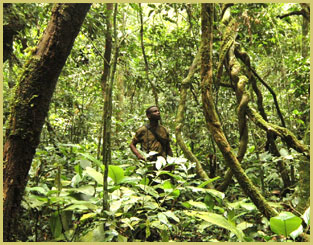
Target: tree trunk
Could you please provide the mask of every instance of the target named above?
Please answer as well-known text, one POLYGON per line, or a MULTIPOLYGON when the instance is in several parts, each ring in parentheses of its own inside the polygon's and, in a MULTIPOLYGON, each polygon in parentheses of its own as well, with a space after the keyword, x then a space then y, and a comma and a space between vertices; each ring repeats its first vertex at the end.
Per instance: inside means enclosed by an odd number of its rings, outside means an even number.
POLYGON ((106 13, 106 28, 107 26, 106 35, 105 46, 104 59, 104 63, 103 72, 101 78, 101 86, 104 98, 106 97, 106 91, 107 81, 109 77, 110 67, 110 62, 112 50, 112 27, 111 18, 113 6, 113 4, 109 3, 107 4, 106 5, 107 8, 106 13))
POLYGON ((266 201, 257 188, 254 186, 241 167, 239 162, 232 150, 223 132, 215 110, 212 93, 213 75, 213 61, 212 63, 213 52, 212 48, 213 44, 213 4, 202 4, 201 15, 201 26, 202 30, 201 43, 202 47, 201 54, 201 80, 202 98, 204 115, 209 129, 213 137, 224 157, 226 162, 236 178, 241 187, 247 196, 249 196, 252 201, 263 215, 268 218, 276 215, 277 213, 266 201))
POLYGON ((158 98, 158 92, 156 87, 152 81, 150 80, 149 75, 149 68, 147 59, 146 55, 145 50, 143 39, 143 20, 141 4, 139 2, 140 13, 139 11, 140 17, 140 25, 141 23, 140 31, 140 35, 141 47, 145 64, 145 68, 146 78, 151 87, 152 91, 155 101, 155 106, 159 107, 158 98))
POLYGON ((4 221, 3 225, 4 231, 4 241, 14 241, 14 230, 21 201, 24 190, 27 183, 28 172, 37 147, 40 139, 40 135, 49 107, 50 101, 54 91, 60 73, 72 48, 75 39, 78 33, 91 4, 58 4, 53 7, 51 19, 44 34, 37 47, 30 59, 26 64, 22 75, 16 90, 15 98, 12 104, 9 125, 6 135, 6 140, 4 145, 3 186, 3 207, 4 221))
MULTIPOLYGON (((117 29, 116 24, 117 8, 118 4, 115 4, 113 19, 114 27, 114 57, 113 63, 109 63, 110 70, 109 76, 107 79, 105 87, 106 87, 104 102, 104 106, 103 113, 104 117, 103 126, 103 156, 104 172, 103 176, 104 180, 103 189, 103 210, 109 210, 108 197, 109 199, 108 192, 108 185, 107 181, 108 177, 108 169, 111 162, 111 133, 112 111, 112 93, 114 77, 116 69, 119 49, 117 41, 117 29)), ((112 10, 113 4, 107 4, 108 10, 112 10)), ((107 18, 111 19, 111 14, 108 14, 107 18)))
POLYGON ((176 119, 176 139, 186 158, 192 162, 196 162, 196 171, 199 176, 204 180, 208 180, 209 178, 206 172, 204 171, 200 162, 194 154, 188 148, 184 142, 182 137, 181 130, 183 126, 184 114, 184 112, 186 108, 186 104, 187 90, 190 85, 190 81, 196 70, 200 62, 200 52, 198 52, 190 68, 187 76, 182 82, 182 84, 180 94, 180 101, 177 112, 176 119))

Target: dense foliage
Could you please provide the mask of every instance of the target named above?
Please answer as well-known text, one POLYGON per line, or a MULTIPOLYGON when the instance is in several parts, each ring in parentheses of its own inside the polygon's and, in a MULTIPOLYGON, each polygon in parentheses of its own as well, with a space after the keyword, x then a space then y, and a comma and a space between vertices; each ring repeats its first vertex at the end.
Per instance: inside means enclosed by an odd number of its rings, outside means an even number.
MULTIPOLYGON (((266 150, 266 132, 250 121, 247 151, 241 163, 248 177, 261 191, 265 198, 280 214, 270 220, 266 219, 243 192, 235 178, 224 193, 208 187, 209 183, 215 187, 222 183, 227 168, 223 157, 208 131, 202 111, 200 76, 198 72, 192 78, 188 93, 183 132, 184 142, 199 160, 211 179, 205 181, 198 177, 194 164, 186 159, 176 141, 175 130, 175 121, 182 82, 199 49, 201 41, 200 23, 200 4, 142 4, 143 24, 143 41, 149 66, 148 77, 157 90, 163 125, 169 129, 174 157, 168 159, 168 164, 176 165, 173 173, 163 170, 163 160, 145 163, 135 159, 128 146, 136 130, 146 122, 145 109, 155 101, 150 84, 147 80, 144 60, 140 43, 140 6, 136 4, 119 4, 116 19, 117 36, 112 41, 119 49, 113 87, 111 143, 112 161, 109 167, 109 210, 103 210, 104 189, 102 156, 103 94, 100 83, 104 62, 106 19, 106 4, 94 3, 89 11, 72 50, 59 78, 29 175, 28 183, 23 198, 20 222, 17 231, 19 241, 122 241, 284 241, 288 240, 303 241, 302 233, 309 234, 309 206, 300 211, 296 209, 301 197, 298 184, 301 172, 308 170, 301 164, 306 160, 302 154, 291 148, 280 138, 276 139, 279 157, 266 150), (276 164, 282 160, 285 164, 291 180, 291 184, 287 189, 276 164), (151 165, 156 165, 158 170, 151 170, 151 165)), ((293 132, 303 145, 309 145, 309 101, 310 54, 306 52, 309 42, 309 33, 303 34, 304 16, 294 15, 278 18, 283 15, 304 8, 299 4, 237 4, 227 9, 225 15, 230 14, 238 21, 239 29, 236 41, 245 49, 256 72, 275 93, 286 128, 293 132)), ((16 83, 23 71, 23 67, 44 31, 49 20, 51 4, 27 4, 17 3, 4 17, 4 25, 9 24, 13 15, 21 22, 22 29, 16 33, 12 48, 12 53, 4 65, 4 134, 16 83)), ((216 108, 225 134, 232 148, 238 151, 240 136, 238 131, 237 102, 235 94, 231 88, 221 85, 214 88, 216 108)), ((215 4, 213 57, 215 70, 222 51, 223 28, 221 22, 225 9, 223 4, 215 4)), ((263 103, 269 122, 281 126, 282 122, 277 112, 272 93, 260 83, 259 88, 263 96, 263 103)), ((251 98, 249 105, 257 110, 257 98, 250 84, 247 89, 251 98)), ((224 70, 221 79, 222 83, 229 83, 229 74, 224 70)), ((247 67, 242 63, 242 70, 247 71, 247 67)), ((216 69, 212 76, 217 76, 216 69)))

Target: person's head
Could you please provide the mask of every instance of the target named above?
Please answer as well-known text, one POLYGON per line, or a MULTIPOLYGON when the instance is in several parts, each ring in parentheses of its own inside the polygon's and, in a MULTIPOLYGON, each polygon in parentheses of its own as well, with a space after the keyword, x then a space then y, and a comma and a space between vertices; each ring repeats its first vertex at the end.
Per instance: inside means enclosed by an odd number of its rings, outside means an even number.
POLYGON ((147 108, 146 112, 146 116, 147 116, 149 120, 160 120, 161 118, 159 108, 156 106, 149 106, 151 107, 147 108))

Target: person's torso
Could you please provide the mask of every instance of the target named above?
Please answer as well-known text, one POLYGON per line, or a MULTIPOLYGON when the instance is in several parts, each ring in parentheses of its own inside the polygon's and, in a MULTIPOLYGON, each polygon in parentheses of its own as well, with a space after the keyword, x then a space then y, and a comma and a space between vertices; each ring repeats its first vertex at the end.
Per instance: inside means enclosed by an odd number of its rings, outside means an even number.
POLYGON ((144 131, 143 132, 141 139, 141 145, 143 151, 148 152, 154 151, 159 153, 157 154, 164 156, 165 158, 167 154, 166 151, 166 147, 164 143, 168 141, 170 139, 166 130, 162 125, 158 125, 154 130, 152 129, 148 129, 147 125, 142 127, 139 129, 144 131), (152 131, 154 131, 163 141, 163 146, 162 144, 157 138, 152 131))

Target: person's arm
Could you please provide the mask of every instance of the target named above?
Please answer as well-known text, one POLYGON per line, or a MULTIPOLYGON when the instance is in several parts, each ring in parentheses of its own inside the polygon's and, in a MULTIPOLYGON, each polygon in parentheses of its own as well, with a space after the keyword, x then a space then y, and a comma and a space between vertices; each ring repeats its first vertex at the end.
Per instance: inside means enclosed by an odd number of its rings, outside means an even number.
POLYGON ((136 157, 140 160, 146 161, 146 159, 141 155, 136 147, 137 144, 133 139, 130 145, 130 148, 132 152, 136 155, 136 157))

